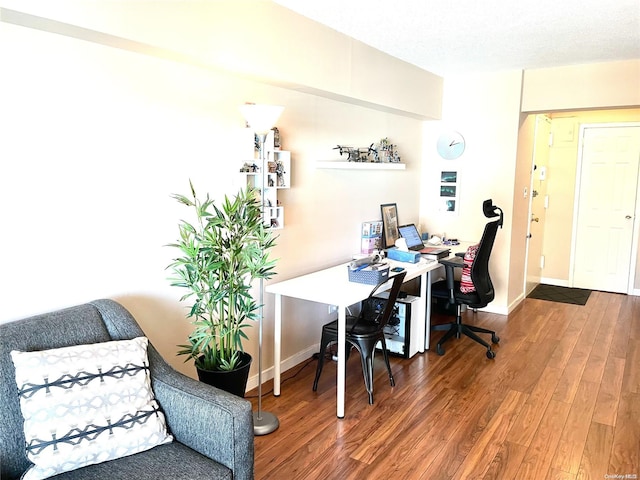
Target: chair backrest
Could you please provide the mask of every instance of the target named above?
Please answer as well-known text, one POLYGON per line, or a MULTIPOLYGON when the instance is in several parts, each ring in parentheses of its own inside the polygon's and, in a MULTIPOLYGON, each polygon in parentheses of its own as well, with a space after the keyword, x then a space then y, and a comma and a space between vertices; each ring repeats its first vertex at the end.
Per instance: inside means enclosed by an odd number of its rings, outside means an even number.
POLYGON ((486 224, 475 258, 471 267, 471 279, 476 290, 476 293, 479 298, 479 303, 471 306, 480 308, 485 306, 493 300, 495 296, 494 288, 490 277, 489 268, 489 261, 497 232, 498 227, 502 225, 502 220, 500 219, 486 224))
MULTIPOLYGON (((383 310, 375 319, 380 329, 384 328, 389 321, 394 311, 396 301, 400 291, 403 282, 406 275, 406 271, 403 271, 392 277, 393 282, 387 299, 385 299, 384 304, 385 306, 383 310)), ((379 305, 381 300, 373 298, 381 291, 384 291, 385 286, 389 280, 387 279, 374 287, 369 296, 363 303, 363 309, 360 315, 364 315, 368 320, 371 319, 371 313, 367 310, 372 308, 372 305, 379 305)))

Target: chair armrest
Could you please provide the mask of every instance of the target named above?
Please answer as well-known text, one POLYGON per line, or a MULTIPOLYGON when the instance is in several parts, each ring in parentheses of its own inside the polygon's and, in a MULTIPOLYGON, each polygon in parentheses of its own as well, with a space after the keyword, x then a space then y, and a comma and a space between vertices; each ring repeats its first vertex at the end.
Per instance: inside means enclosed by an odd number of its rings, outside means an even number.
POLYGON ((443 259, 439 260, 439 263, 452 268, 460 268, 464 267, 464 261, 462 257, 455 256, 457 257, 450 257, 443 259))
POLYGON ((250 480, 254 478, 254 440, 252 407, 249 401, 197 381, 178 372, 167 364, 150 345, 149 352, 152 374, 152 386, 157 400, 165 414, 168 427, 177 441, 229 468, 233 471, 233 480, 250 480))
POLYGON ((447 289, 449 292, 449 303, 455 303, 455 280, 454 269, 464 267, 464 262, 463 258, 457 256, 455 257, 451 257, 444 259, 439 260, 440 263, 445 266, 446 274, 446 281, 447 289))

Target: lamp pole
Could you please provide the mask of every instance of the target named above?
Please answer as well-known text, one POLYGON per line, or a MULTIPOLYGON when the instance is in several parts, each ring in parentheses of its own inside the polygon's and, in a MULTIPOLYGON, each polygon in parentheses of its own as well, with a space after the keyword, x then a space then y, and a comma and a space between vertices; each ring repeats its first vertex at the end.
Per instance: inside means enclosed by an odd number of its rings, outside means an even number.
MULTIPOLYGON (((267 135, 283 111, 283 107, 279 106, 250 104, 246 104, 240 107, 245 120, 258 137, 260 145, 261 175, 261 197, 262 229, 265 229, 265 197, 264 193, 266 165, 265 144, 267 135)), ((264 304, 264 279, 260 277, 259 288, 259 311, 258 366, 258 410, 253 413, 254 435, 264 435, 274 432, 279 426, 279 419, 272 413, 262 411, 262 359, 264 304)))

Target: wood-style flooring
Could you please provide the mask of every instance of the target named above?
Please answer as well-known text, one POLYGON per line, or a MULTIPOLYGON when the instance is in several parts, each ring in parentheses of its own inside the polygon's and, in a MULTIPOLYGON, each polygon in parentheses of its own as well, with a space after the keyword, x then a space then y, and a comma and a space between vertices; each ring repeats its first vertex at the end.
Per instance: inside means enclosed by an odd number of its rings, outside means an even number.
MULTIPOLYGON (((380 355, 376 356, 374 405, 368 405, 358 354, 352 354, 347 364, 346 418, 336 418, 336 363, 326 362, 317 392, 311 391, 317 361, 311 360, 283 374, 282 395, 276 398, 269 391, 272 383, 265 383, 262 407, 280 417, 280 429, 268 435, 255 438, 255 480, 334 479, 512 479, 525 480, 564 479, 636 479, 640 477, 640 298, 593 291, 585 307, 527 299, 508 317, 480 312, 466 312, 466 321, 494 329, 501 339, 495 360, 486 359, 484 348, 465 337, 447 342, 445 356, 439 356, 432 350, 409 359, 391 358, 396 386, 391 388, 380 355)), ((432 348, 442 333, 432 333, 432 348)))

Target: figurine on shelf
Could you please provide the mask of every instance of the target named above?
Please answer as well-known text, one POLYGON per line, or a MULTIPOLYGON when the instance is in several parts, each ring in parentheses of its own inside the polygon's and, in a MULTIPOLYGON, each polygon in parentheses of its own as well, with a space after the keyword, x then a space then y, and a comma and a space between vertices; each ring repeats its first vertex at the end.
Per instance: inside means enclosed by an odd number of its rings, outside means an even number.
POLYGON ((274 136, 274 149, 279 150, 280 150, 281 146, 281 141, 279 129, 277 127, 273 127, 272 129, 274 136))
POLYGON ((277 175, 277 186, 280 187, 285 187, 284 174, 286 173, 284 169, 284 165, 282 161, 277 160, 276 163, 276 167, 275 171, 277 175))
POLYGON ((369 156, 371 153, 375 153, 374 145, 373 143, 367 148, 358 148, 346 146, 338 145, 332 149, 338 149, 341 156, 344 154, 348 154, 348 162, 358 162, 362 163, 366 162, 370 162, 369 156))
POLYGON ((259 169, 259 168, 255 163, 251 164, 245 162, 243 166, 242 168, 241 166, 240 172, 245 173, 255 173, 260 170, 259 169))
POLYGON ((380 163, 400 163, 400 157, 396 149, 397 145, 392 144, 386 136, 385 138, 381 139, 374 149, 373 148, 375 162, 380 163))

